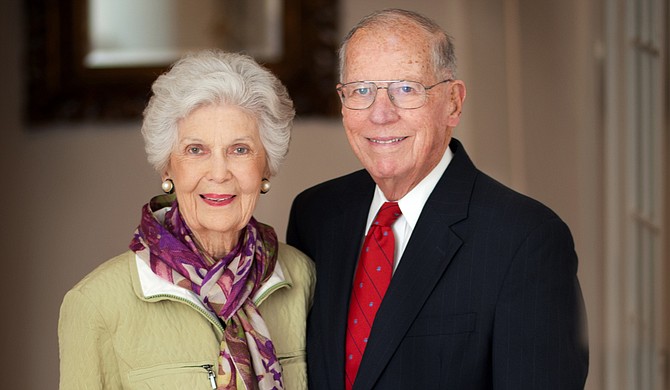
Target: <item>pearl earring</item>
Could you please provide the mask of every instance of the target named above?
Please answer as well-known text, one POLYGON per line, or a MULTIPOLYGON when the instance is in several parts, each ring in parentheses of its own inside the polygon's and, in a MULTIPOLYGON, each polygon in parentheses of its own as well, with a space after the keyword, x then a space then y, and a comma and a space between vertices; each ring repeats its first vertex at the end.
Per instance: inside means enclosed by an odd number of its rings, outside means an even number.
POLYGON ((161 183, 161 187, 163 191, 167 194, 169 194, 173 192, 174 188, 174 184, 172 180, 170 179, 166 179, 161 183))
POLYGON ((261 185, 260 190, 261 194, 266 194, 271 188, 271 184, 269 180, 265 178, 264 178, 261 183, 261 185))

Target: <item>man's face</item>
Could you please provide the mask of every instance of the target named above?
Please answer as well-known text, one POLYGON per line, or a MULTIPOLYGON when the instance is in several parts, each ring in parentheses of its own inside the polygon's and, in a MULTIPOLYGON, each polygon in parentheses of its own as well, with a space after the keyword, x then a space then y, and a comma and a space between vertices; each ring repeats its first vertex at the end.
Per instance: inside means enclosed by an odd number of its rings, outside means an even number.
MULTIPOLYGON (((461 81, 451 81, 437 86, 427 91, 427 101, 422 107, 414 109, 404 109, 396 107, 389 98, 386 89, 379 89, 374 103, 368 109, 354 110, 342 107, 343 122, 349 142, 355 154, 390 200, 397 200, 406 194, 436 166, 450 142, 452 129, 457 123, 465 90, 461 81)), ((402 80, 417 81, 427 87, 440 82, 432 68, 428 34, 411 25, 400 25, 392 30, 377 28, 359 30, 349 41, 346 54, 345 73, 342 82, 386 80, 402 80)))

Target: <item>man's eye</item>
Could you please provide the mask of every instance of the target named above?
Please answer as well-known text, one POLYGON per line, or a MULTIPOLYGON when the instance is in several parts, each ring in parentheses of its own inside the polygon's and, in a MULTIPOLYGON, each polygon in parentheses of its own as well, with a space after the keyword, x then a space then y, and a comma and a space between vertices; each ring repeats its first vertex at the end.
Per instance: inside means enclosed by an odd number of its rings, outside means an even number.
POLYGON ((367 87, 362 87, 354 89, 352 94, 355 95, 359 95, 363 96, 368 95, 371 93, 371 88, 367 87))
POLYGON ((410 94, 415 92, 415 88, 414 88, 410 85, 402 85, 397 88, 397 91, 403 94, 410 94))

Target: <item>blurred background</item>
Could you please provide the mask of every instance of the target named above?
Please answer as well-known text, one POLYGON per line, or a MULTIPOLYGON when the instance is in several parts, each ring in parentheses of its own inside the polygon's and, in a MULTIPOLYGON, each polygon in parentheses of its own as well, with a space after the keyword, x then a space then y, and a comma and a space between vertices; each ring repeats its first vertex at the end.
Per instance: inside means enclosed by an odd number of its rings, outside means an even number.
MULTIPOLYGON (((455 131, 478 167, 504 183, 549 205, 570 225, 580 260, 579 275, 587 306, 591 360, 587 389, 669 390, 670 308, 669 164, 669 8, 667 0, 381 0, 356 1, 256 0, 252 10, 239 8, 247 2, 225 2, 230 10, 226 21, 214 18, 211 30, 236 39, 227 47, 250 52, 271 66, 289 86, 299 106, 290 154, 270 193, 262 197, 255 217, 274 226, 283 241, 291 200, 304 188, 361 167, 349 149, 334 105, 334 47, 356 21, 373 10, 390 7, 408 8, 430 16, 454 36, 459 60, 458 78, 464 79, 468 92, 460 126, 455 131), (310 21, 304 19, 310 3, 326 10, 310 21), (316 37, 319 42, 307 42, 305 37, 316 37), (293 44, 277 37, 294 38, 293 44)), ((66 2, 5 0, 0 3, 0 104, 2 188, 0 207, 2 266, 2 325, 3 389, 56 389, 58 381, 57 319, 63 294, 100 263, 125 250, 139 219, 140 207, 160 191, 160 179, 145 160, 137 111, 149 92, 145 75, 127 69, 147 67, 153 80, 163 63, 180 54, 180 49, 151 51, 140 46, 110 57, 109 29, 130 30, 133 21, 90 0, 87 15, 62 4, 85 4, 84 0, 66 2), (92 35, 94 20, 98 20, 101 35, 64 40, 62 31, 77 31, 84 25, 92 35), (63 65, 80 69, 65 78, 47 76, 55 72, 63 76, 63 65), (75 95, 59 94, 77 76, 75 95), (33 38, 36 26, 59 26, 54 30, 37 31, 40 41, 33 38)), ((112 5, 128 3, 146 31, 123 38, 131 43, 163 44, 149 35, 180 25, 175 17, 204 18, 218 14, 200 10, 212 1, 188 1, 190 12, 146 13, 146 2, 111 1, 112 5), (141 15, 159 15, 142 23, 141 15)), ((219 43, 181 33, 183 47, 211 46, 219 43)))

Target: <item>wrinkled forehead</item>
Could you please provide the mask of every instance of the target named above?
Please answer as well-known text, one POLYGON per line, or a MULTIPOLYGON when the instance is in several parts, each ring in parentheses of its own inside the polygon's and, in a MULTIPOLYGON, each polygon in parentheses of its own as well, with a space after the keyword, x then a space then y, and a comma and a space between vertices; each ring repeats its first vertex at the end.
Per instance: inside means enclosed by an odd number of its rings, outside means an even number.
POLYGON ((433 37, 428 32, 414 25, 405 24, 394 28, 384 25, 361 28, 352 36, 347 45, 344 66, 344 81, 373 80, 397 80, 402 79, 425 82, 427 77, 433 74, 432 50, 433 37))

